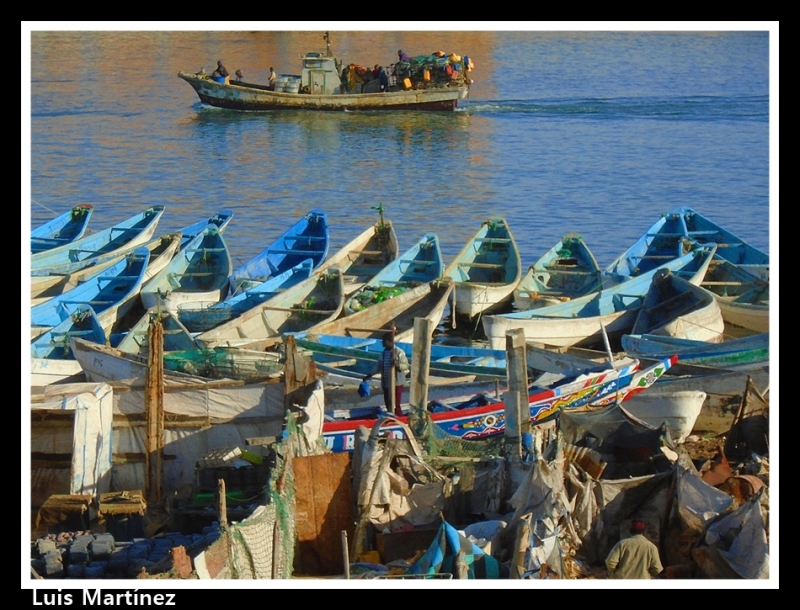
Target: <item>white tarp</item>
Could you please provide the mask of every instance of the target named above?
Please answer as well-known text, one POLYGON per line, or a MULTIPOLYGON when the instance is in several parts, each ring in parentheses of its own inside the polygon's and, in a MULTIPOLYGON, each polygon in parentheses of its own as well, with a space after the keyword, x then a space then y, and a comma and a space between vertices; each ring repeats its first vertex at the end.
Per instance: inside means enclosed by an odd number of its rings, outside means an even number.
POLYGON ((102 383, 88 384, 66 384, 57 392, 31 398, 31 455, 36 458, 31 469, 31 501, 34 506, 41 505, 51 494, 81 494, 97 496, 111 490, 112 446, 112 423, 113 391, 110 385, 102 383), (68 460, 70 465, 68 470, 55 464, 68 460), (64 426, 65 411, 69 414, 70 425, 64 426))

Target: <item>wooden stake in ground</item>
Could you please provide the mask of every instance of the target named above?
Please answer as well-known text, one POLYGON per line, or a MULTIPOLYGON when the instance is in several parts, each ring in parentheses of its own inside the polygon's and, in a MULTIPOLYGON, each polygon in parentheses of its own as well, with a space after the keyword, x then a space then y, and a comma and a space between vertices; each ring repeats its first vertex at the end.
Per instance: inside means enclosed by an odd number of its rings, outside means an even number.
POLYGON ((149 503, 157 503, 161 501, 162 493, 162 481, 164 434, 164 412, 163 403, 164 383, 163 360, 163 327, 158 312, 151 320, 148 335, 149 347, 147 373, 145 392, 146 430, 146 445, 145 450, 147 499, 149 503))

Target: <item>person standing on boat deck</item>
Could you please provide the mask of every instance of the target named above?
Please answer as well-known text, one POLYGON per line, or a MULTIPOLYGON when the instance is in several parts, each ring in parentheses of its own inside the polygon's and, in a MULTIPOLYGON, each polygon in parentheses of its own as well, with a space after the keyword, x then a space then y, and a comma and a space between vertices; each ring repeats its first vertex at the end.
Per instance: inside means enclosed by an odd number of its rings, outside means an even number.
POLYGON ((410 62, 410 57, 401 50, 398 50, 398 61, 401 62, 410 62))
POLYGON ((242 82, 243 78, 243 74, 241 70, 239 68, 235 73, 237 83, 238 82, 242 82))
POLYGON ((385 92, 388 88, 389 82, 388 74, 382 66, 379 66, 379 74, 378 74, 380 89, 381 92, 385 92))
POLYGON ((395 372, 394 414, 402 416, 401 401, 406 379, 405 375, 410 367, 404 351, 394 345, 394 337, 390 331, 383 335, 383 350, 375 367, 372 371, 363 377, 364 382, 377 373, 381 373, 381 386, 383 391, 386 410, 391 413, 392 409, 391 382, 392 368, 395 372))
POLYGON ((659 555, 658 548, 644 536, 646 529, 646 523, 633 519, 630 530, 631 536, 621 540, 613 547, 605 561, 611 579, 650 579, 660 574, 663 570, 659 555))
POLYGON ((222 63, 222 60, 217 60, 217 67, 212 75, 224 77, 228 77, 229 73, 222 63))
POLYGON ((274 91, 277 78, 277 74, 275 72, 273 67, 270 67, 270 72, 268 81, 269 83, 269 90, 274 91))

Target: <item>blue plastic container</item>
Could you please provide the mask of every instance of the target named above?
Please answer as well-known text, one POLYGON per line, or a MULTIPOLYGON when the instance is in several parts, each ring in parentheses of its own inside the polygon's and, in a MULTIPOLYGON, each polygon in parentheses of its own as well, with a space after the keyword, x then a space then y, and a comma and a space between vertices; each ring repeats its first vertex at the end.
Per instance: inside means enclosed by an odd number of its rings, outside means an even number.
POLYGON ((212 78, 215 82, 222 84, 224 84, 226 79, 225 78, 224 76, 213 75, 212 78))

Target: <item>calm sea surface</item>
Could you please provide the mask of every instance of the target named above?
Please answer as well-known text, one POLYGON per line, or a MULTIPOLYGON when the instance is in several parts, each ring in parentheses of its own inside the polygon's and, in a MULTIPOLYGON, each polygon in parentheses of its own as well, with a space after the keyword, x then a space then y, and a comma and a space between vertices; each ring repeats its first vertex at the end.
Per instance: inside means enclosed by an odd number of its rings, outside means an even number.
POLYGON ((765 251, 770 251, 769 32, 331 32, 334 54, 348 62, 389 65, 400 48, 412 56, 440 50, 469 56, 475 64, 470 98, 453 113, 337 113, 291 112, 243 113, 203 107, 191 87, 176 76, 179 71, 211 70, 220 57, 231 73, 240 68, 248 81, 265 82, 271 65, 279 73, 299 73, 299 56, 308 51, 325 51, 324 32, 92 32, 31 32, 30 203, 23 197, 24 232, 83 201, 95 205, 92 227, 102 229, 157 203, 167 207, 158 232, 174 231, 228 207, 236 213, 225 234, 237 265, 251 258, 312 207, 327 211, 332 234, 331 253, 378 219, 373 207, 383 203, 404 251, 426 232, 437 232, 448 263, 488 216, 505 215, 522 250, 523 266, 530 266, 566 232, 579 232, 604 267, 637 239, 664 211, 688 205, 765 251))

